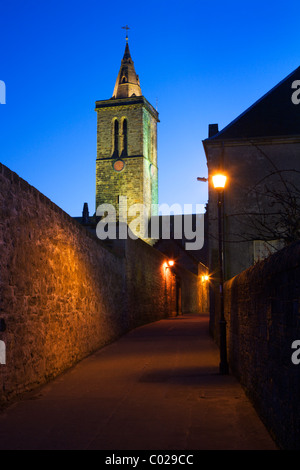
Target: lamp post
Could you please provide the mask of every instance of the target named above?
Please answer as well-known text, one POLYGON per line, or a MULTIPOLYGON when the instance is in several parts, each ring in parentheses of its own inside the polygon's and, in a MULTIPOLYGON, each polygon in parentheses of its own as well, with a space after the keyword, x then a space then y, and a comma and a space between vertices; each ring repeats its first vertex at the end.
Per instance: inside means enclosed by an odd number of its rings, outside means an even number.
POLYGON ((223 268, 223 241, 222 218, 222 214, 223 200, 224 190, 226 182, 226 176, 222 174, 217 174, 212 177, 214 187, 217 191, 218 195, 218 233, 219 255, 219 282, 220 304, 220 320, 219 324, 220 330, 220 363, 219 368, 220 374, 224 375, 229 373, 229 368, 227 358, 226 331, 226 324, 224 312, 224 298, 223 285, 224 281, 223 268))

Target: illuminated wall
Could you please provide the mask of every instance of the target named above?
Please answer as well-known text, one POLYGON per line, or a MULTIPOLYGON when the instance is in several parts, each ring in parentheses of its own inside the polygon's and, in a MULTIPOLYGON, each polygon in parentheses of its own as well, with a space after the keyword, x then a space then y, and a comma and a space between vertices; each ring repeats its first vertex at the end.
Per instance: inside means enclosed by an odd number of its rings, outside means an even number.
POLYGON ((124 249, 118 256, 42 194, 0 163, 0 244, 1 248, 0 267, 1 276, 0 289, 1 308, 0 317, 4 319, 7 327, 5 331, 0 333, 0 340, 5 342, 7 357, 6 365, 1 365, 0 403, 16 395, 46 382, 99 348, 119 337, 130 329, 140 325, 176 314, 174 276, 172 272, 164 270, 165 256, 141 240, 124 240, 124 249))
POLYGON ((293 342, 300 339, 300 311, 299 307, 300 293, 300 242, 295 242, 267 259, 244 271, 225 283, 224 295, 228 337, 228 355, 231 368, 233 372, 240 380, 267 427, 282 449, 295 450, 300 450, 300 429, 299 425, 300 409, 300 364, 293 364, 292 355, 296 350, 291 348, 293 342))

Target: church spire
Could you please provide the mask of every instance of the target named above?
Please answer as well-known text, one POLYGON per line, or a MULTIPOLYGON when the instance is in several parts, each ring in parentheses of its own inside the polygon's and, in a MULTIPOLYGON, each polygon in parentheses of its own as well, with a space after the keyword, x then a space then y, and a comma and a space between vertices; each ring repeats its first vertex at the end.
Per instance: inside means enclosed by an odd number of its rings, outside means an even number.
POLYGON ((116 81, 112 98, 116 99, 121 98, 127 98, 133 96, 142 96, 142 93, 140 85, 139 78, 135 71, 134 64, 130 54, 128 42, 128 37, 126 34, 126 43, 125 50, 118 76, 116 81))

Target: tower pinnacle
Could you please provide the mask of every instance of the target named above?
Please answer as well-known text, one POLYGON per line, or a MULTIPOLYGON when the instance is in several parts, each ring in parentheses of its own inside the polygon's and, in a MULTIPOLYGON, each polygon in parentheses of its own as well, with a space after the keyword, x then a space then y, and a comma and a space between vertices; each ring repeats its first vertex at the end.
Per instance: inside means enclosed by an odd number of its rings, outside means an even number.
POLYGON ((142 96, 142 93, 140 85, 139 78, 135 71, 134 64, 130 54, 129 48, 127 30, 130 28, 126 25, 123 29, 126 29, 126 43, 125 50, 123 58, 121 62, 121 66, 116 81, 112 98, 116 99, 123 98, 127 98, 133 96, 142 96))

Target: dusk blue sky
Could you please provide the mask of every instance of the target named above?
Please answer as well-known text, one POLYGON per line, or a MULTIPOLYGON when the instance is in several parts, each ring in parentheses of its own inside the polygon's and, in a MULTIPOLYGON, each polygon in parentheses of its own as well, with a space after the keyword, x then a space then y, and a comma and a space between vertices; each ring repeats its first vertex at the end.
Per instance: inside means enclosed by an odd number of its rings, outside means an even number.
POLYGON ((120 27, 129 24, 129 44, 136 71, 139 75, 143 94, 154 107, 157 103, 160 120, 158 129, 159 203, 205 204, 207 200, 207 185, 196 181, 198 176, 208 176, 202 141, 207 137, 209 123, 218 123, 220 129, 224 127, 300 65, 300 41, 299 2, 295 1, 185 1, 153 1, 51 0, 1 1, 0 22, 1 56, 0 77, 6 84, 6 105, 0 105, 0 161, 43 193, 72 216, 81 215, 83 203, 88 202, 91 214, 95 211, 96 122, 95 101, 111 98, 125 47, 125 31, 120 27))

